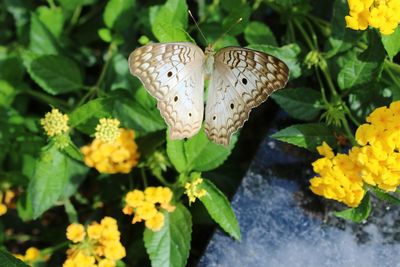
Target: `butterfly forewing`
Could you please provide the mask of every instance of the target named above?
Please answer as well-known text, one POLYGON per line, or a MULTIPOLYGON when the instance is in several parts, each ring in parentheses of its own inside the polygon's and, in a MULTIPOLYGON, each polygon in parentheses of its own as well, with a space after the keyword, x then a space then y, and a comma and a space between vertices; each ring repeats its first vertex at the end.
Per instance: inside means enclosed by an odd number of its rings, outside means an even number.
POLYGON ((208 93, 205 116, 205 131, 210 139, 219 144, 228 145, 232 134, 242 127, 249 116, 251 109, 259 105, 266 100, 273 91, 283 88, 287 82, 289 74, 289 70, 285 63, 274 57, 258 51, 237 47, 227 47, 222 49, 215 55, 214 62, 214 69, 211 76, 208 93))
POLYGON ((133 51, 129 57, 129 64, 130 72, 139 78, 149 93, 158 100, 157 106, 161 114, 170 128, 170 135, 171 139, 176 139, 189 138, 199 131, 203 119, 204 105, 203 97, 204 87, 203 69, 204 53, 199 47, 191 43, 156 43, 140 47, 133 51))

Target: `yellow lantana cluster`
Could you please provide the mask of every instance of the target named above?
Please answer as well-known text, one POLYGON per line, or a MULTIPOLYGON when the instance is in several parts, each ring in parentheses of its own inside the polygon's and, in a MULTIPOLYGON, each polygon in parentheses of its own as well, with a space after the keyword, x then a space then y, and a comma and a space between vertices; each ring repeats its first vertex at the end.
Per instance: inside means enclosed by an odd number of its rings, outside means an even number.
POLYGON ((63 114, 57 109, 53 108, 50 112, 46 113, 44 118, 42 118, 40 122, 48 136, 51 137, 67 132, 69 128, 68 123, 69 118, 67 115, 63 114))
POLYGON ((369 26, 377 28, 382 32, 380 33, 387 35, 393 33, 397 27, 400 21, 400 0, 348 0, 349 9, 350 9, 349 15, 345 17, 346 23, 349 28, 356 30, 365 30, 369 26))
POLYGON ((137 165, 139 156, 137 145, 134 140, 134 130, 120 129, 120 134, 115 142, 104 142, 97 138, 89 145, 82 147, 81 150, 84 156, 84 161, 87 166, 96 168, 100 173, 129 173, 133 167, 137 165))
POLYGON ((113 142, 120 136, 120 132, 119 128, 120 124, 120 121, 116 119, 107 118, 103 118, 99 120, 99 123, 96 127, 95 137, 100 140, 104 142, 113 142))
POLYGON ((395 191, 400 184, 400 101, 392 103, 389 108, 385 107, 381 107, 374 110, 366 119, 368 123, 361 125, 357 130, 356 135, 356 139, 360 147, 356 146, 351 149, 348 154, 340 154, 334 155, 330 147, 325 143, 318 148, 319 154, 325 157, 316 160, 313 164, 314 171, 319 174, 319 177, 315 177, 310 180, 311 184, 310 188, 316 194, 342 202, 351 207, 357 207, 360 203, 365 193, 364 183, 374 186, 376 186, 385 191, 395 191))
POLYGON ((48 260, 49 256, 45 256, 41 254, 40 250, 35 247, 29 247, 25 252, 25 254, 24 255, 20 254, 15 254, 14 256, 19 259, 30 265, 32 265, 36 262, 42 262, 48 260))
POLYGON ((104 217, 100 223, 94 222, 86 227, 80 224, 75 223, 68 226, 66 235, 68 239, 72 241, 73 243, 67 253, 67 258, 62 267, 111 267, 116 267, 116 261, 126 257, 126 250, 120 242, 120 232, 119 232, 116 220, 110 217, 104 217))
POLYGON ((134 190, 127 193, 125 200, 126 205, 123 209, 123 213, 129 215, 135 214, 131 223, 133 224, 137 222, 145 221, 145 226, 153 231, 159 231, 163 227, 164 223, 164 215, 161 211, 162 209, 168 211, 166 212, 171 212, 175 210, 175 206, 171 205, 170 203, 172 199, 173 195, 172 191, 167 187, 160 187, 147 187, 144 191, 138 190, 134 190))
POLYGON ((190 183, 189 182, 185 184, 185 193, 188 197, 189 199, 189 203, 191 203, 195 202, 196 199, 199 198, 203 197, 207 193, 205 189, 200 188, 201 183, 202 185, 203 179, 201 178, 196 178, 195 180, 190 183))
POLYGON ((3 192, 0 191, 0 216, 5 215, 8 209, 8 208, 12 201, 15 196, 15 195, 14 191, 10 190, 7 190, 3 192))

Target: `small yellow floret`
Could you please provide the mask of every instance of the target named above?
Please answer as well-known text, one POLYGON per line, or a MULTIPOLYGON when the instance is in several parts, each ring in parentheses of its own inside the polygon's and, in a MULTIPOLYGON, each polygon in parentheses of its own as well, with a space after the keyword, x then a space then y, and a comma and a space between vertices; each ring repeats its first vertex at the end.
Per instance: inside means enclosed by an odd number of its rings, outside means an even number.
POLYGON ((115 142, 120 135, 120 130, 119 125, 120 127, 120 121, 116 119, 103 118, 99 120, 99 124, 96 127, 95 137, 103 142, 107 143, 111 143, 115 142))
POLYGON ((67 228, 67 232, 66 235, 68 239, 75 243, 80 242, 85 238, 85 234, 86 235, 84 226, 82 224, 72 223, 74 224, 70 224, 67 228))
POLYGON ((193 181, 194 182, 189 183, 189 182, 185 184, 185 193, 188 197, 189 198, 189 202, 192 203, 198 198, 200 198, 206 195, 206 190, 198 187, 202 184, 203 180, 202 178, 198 178, 193 181))
POLYGON ((68 126, 68 121, 69 119, 67 115, 63 114, 57 109, 52 108, 51 112, 46 113, 45 116, 40 122, 44 129, 47 135, 51 137, 57 135, 59 135, 68 131, 69 127, 68 126))
POLYGON ((164 215, 159 211, 163 210, 167 212, 172 212, 176 209, 171 203, 173 198, 173 194, 171 190, 167 187, 147 187, 144 191, 136 190, 136 189, 127 193, 125 200, 126 205, 123 209, 123 213, 129 215, 134 215, 132 220, 132 224, 143 221, 145 221, 145 226, 149 229, 153 231, 159 231, 162 227, 164 223, 164 215))

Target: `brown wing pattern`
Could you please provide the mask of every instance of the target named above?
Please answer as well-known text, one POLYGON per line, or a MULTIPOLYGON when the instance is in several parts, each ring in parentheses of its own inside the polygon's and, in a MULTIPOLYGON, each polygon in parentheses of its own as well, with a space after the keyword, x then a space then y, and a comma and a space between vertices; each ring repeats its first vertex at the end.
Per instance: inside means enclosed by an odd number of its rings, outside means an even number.
POLYGON ((231 135, 239 129, 248 120, 250 111, 255 107, 264 102, 274 91, 282 88, 286 85, 289 75, 289 70, 285 63, 273 56, 257 51, 249 49, 237 47, 227 47, 222 49, 215 55, 214 70, 212 74, 209 87, 205 118, 205 130, 209 138, 215 142, 226 146, 229 144, 231 135))
POLYGON ((203 94, 204 90, 204 81, 202 67, 204 54, 200 48, 191 43, 154 43, 138 48, 132 52, 129 58, 129 67, 131 74, 139 78, 148 92, 158 100, 157 106, 162 116, 170 128, 170 135, 172 139, 180 139, 190 137, 197 133, 201 126, 204 110, 203 94))

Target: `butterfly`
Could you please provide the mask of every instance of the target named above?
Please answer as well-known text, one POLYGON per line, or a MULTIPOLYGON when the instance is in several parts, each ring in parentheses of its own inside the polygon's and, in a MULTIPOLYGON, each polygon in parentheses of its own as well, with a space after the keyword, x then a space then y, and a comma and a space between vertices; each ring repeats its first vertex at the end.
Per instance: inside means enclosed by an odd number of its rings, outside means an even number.
POLYGON ((198 133, 202 125, 204 113, 204 78, 209 78, 208 94, 205 109, 204 129, 209 139, 225 146, 229 145, 231 135, 241 128, 248 119, 250 111, 266 100, 271 93, 286 86, 289 75, 289 70, 286 64, 274 56, 258 51, 246 48, 236 47, 225 47, 215 53, 210 45, 204 51, 196 45, 188 42, 179 42, 175 43, 152 43, 135 49, 130 55, 128 61, 131 74, 139 78, 148 92, 157 99, 157 106, 162 116, 170 128, 170 139, 177 139, 189 138, 198 133))

